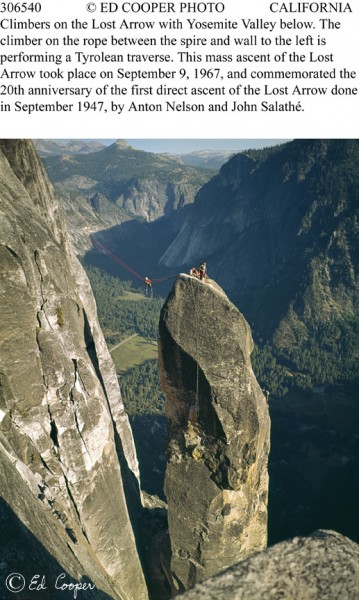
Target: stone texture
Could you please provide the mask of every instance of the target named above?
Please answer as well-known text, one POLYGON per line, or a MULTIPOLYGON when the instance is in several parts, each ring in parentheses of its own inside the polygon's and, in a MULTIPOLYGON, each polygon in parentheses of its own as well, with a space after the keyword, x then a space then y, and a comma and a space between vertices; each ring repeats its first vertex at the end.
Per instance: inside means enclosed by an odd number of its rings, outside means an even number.
POLYGON ((267 503, 268 481, 267 466, 270 424, 267 404, 251 368, 250 355, 253 345, 250 329, 242 315, 213 281, 206 283, 182 274, 177 280, 162 310, 160 321, 160 370, 162 386, 167 396, 167 413, 169 420, 169 458, 165 481, 165 491, 168 502, 169 533, 172 551, 171 566, 174 588, 181 591, 264 548, 267 540, 267 503))
POLYGON ((0 143, 0 262, 1 266, 0 401, 0 446, 9 485, 1 488, 2 496, 19 519, 52 555, 53 547, 46 522, 58 533, 58 561, 62 557, 66 569, 68 545, 86 575, 101 586, 104 579, 114 598, 139 600, 148 597, 127 508, 123 482, 138 489, 138 467, 132 434, 120 395, 115 370, 98 323, 95 303, 87 277, 70 249, 62 217, 41 164, 30 142, 5 140, 0 143), (34 505, 31 521, 26 517, 24 503, 34 505), (21 487, 15 486, 15 475, 23 481, 21 487), (19 503, 18 493, 23 495, 23 502, 19 503), (72 539, 67 531, 75 532, 72 539), (97 572, 103 573, 100 581, 97 572))
POLYGON ((319 530, 307 537, 296 538, 278 544, 241 562, 215 577, 195 586, 195 588, 182 596, 184 600, 312 600, 359 600, 359 545, 338 533, 331 531, 319 530))

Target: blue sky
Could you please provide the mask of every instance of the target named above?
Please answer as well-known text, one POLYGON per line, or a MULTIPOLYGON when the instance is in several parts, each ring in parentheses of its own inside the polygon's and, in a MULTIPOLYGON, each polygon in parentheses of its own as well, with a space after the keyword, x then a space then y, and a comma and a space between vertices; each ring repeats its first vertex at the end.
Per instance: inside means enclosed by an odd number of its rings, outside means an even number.
MULTIPOLYGON (((174 153, 178 154, 201 150, 224 150, 237 151, 253 148, 261 148, 285 142, 289 140, 267 139, 178 139, 126 139, 134 148, 151 152, 161 153, 166 152, 174 153)), ((97 140, 103 143, 107 144, 115 142, 117 140, 97 140)))

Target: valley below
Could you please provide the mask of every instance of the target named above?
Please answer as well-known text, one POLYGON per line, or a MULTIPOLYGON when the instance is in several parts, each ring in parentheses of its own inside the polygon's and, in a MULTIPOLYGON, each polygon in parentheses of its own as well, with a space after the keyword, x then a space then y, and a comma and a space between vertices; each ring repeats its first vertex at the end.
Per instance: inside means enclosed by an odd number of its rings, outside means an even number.
MULTIPOLYGON (((319 263, 312 260, 308 268, 302 263, 306 255, 311 256, 317 243, 314 238, 301 249, 296 263, 293 252, 293 242, 289 240, 281 262, 288 265, 272 267, 276 250, 273 246, 275 232, 264 231, 260 222, 249 227, 239 224, 238 229, 228 218, 224 228, 233 229, 225 251, 226 259, 216 249, 225 202, 222 195, 242 184, 246 190, 246 163, 254 165, 250 152, 238 161, 237 171, 225 165, 227 171, 207 184, 199 193, 194 205, 178 211, 179 215, 144 224, 134 221, 99 233, 101 242, 137 270, 163 277, 164 281, 155 285, 155 293, 165 299, 174 279, 169 279, 176 271, 187 270, 203 257, 207 258, 211 274, 231 292, 232 299, 249 316, 256 346, 252 359, 254 371, 263 389, 268 391, 272 426, 271 437, 268 535, 270 545, 294 535, 306 535, 317 526, 338 530, 358 542, 359 534, 355 512, 355 501, 358 497, 359 452, 357 432, 359 387, 357 377, 358 347, 354 339, 358 322, 356 282, 350 274, 353 303, 349 305, 343 295, 343 317, 339 317, 341 296, 331 299, 331 286, 343 278, 336 267, 336 275, 324 281, 318 270, 319 263), (185 259, 167 259, 173 256, 184 235, 186 239, 185 259), (263 280, 262 263, 273 270, 275 282, 263 280), (260 245, 267 244, 268 236, 272 237, 266 254, 250 238, 261 240, 260 245), (251 289, 249 271, 250 263, 257 276, 251 289), (236 239, 238 259, 229 247, 234 245, 236 239), (203 236, 207 227, 209 232, 208 245, 203 236), (137 239, 136 247, 129 243, 129 239, 137 239), (221 187, 221 179, 225 181, 225 193, 221 187)), ((143 393, 143 388, 136 387, 136 378, 144 381, 146 361, 140 366, 135 364, 122 374, 124 399, 128 391, 127 409, 130 413, 144 481, 163 499, 166 435, 165 400, 160 391, 155 357, 146 384, 156 391, 146 395, 148 401, 140 408, 137 400, 143 393), (154 463, 148 457, 153 443, 156 448, 154 463), (134 397, 130 390, 136 388, 136 409, 133 408, 134 397), (150 401, 152 397, 160 399, 159 403, 150 401)), ((315 159, 314 142, 310 142, 295 156, 297 149, 289 143, 285 162, 281 167, 288 193, 302 195, 301 202, 312 193, 304 185, 311 172, 314 188, 319 190, 315 160, 323 160, 323 147, 318 143, 319 153, 315 159), (293 178, 297 170, 298 184, 303 190, 295 190, 293 178)), ((305 208, 302 233, 314 225, 315 215, 321 213, 321 225, 316 225, 312 234, 324 236, 332 191, 322 182, 323 207, 305 208)), ((113 275, 125 276, 125 272, 106 257, 91 250, 84 258, 87 263, 113 275)), ((321 178, 332 182, 331 165, 323 163, 321 178)), ((352 267, 356 275, 358 253, 356 244, 351 244, 352 267)), ((352 228, 356 222, 354 214, 350 221, 344 208, 347 201, 343 199, 340 211, 352 228)), ((228 196, 230 210, 240 211, 235 218, 253 218, 238 209, 228 196)), ((280 174, 272 171, 268 177, 281 189, 280 174)), ((265 168, 267 156, 271 161, 271 151, 263 151, 264 162, 256 169, 265 168)), ((339 250, 328 259, 330 265, 341 259, 339 250)), ((286 217, 290 228, 293 218, 288 205, 286 217)), ((350 182, 357 172, 353 161, 349 177, 350 182)), ((276 206, 275 193, 271 182, 270 194, 276 206)), ((325 257, 325 244, 320 242, 321 257, 325 257)), ((258 180, 259 191, 265 185, 258 180)), ((292 210, 300 211, 297 203, 292 210)))
MULTIPOLYGON (((269 408, 271 419, 271 450, 269 458, 269 503, 268 536, 270 546, 289 537, 308 534, 317 527, 336 530, 359 542, 359 530, 356 515, 356 503, 359 492, 359 438, 357 427, 359 420, 358 386, 338 384, 303 390, 291 390, 281 397, 269 394, 269 408)), ((167 420, 165 413, 165 399, 160 388, 157 363, 157 339, 148 340, 139 333, 137 339, 141 343, 136 347, 132 347, 136 337, 131 336, 119 346, 114 357, 117 370, 126 408, 130 415, 140 466, 142 485, 150 493, 165 499, 163 487, 166 462, 167 420)), ((122 302, 143 302, 145 310, 149 310, 152 300, 144 297, 140 288, 121 297, 122 302)), ((154 332, 160 311, 146 318, 154 320, 154 332)), ((99 307, 101 315, 101 301, 99 307)))
MULTIPOLYGON (((330 599, 356 600, 359 587, 359 530, 357 512, 359 493, 359 142, 355 140, 300 140, 240 153, 202 151, 185 155, 162 155, 136 150, 123 139, 107 146, 101 142, 36 140, 44 167, 29 140, 0 141, 1 278, 0 391, 0 597, 9 600, 8 573, 23 573, 26 583, 35 567, 53 578, 61 568, 71 585, 85 586, 89 600, 169 600, 175 596, 191 599, 246 600, 290 598, 300 588, 308 600, 330 599), (205 261, 209 271, 202 281, 188 273, 205 261)), ((15 595, 21 600, 60 600, 74 596, 56 591, 53 597, 28 588, 15 595)))

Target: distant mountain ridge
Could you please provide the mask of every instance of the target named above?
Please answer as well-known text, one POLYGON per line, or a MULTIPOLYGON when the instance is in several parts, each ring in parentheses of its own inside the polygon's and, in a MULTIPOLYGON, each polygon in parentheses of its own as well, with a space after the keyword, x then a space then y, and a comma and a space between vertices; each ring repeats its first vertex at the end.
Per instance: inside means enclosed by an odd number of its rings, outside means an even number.
POLYGON ((193 203, 152 223, 122 225, 101 233, 101 240, 110 250, 137 268, 172 274, 184 271, 204 260, 208 263, 209 273, 226 291, 249 320, 261 350, 254 359, 257 376, 271 393, 283 393, 292 383, 305 388, 335 382, 356 380, 359 351, 359 284, 358 275, 359 253, 359 142, 355 140, 298 140, 262 150, 250 150, 236 155, 223 166, 218 174, 200 188, 193 203), (128 242, 137 239, 135 245, 128 242))
POLYGON ((41 139, 33 141, 39 156, 44 157, 53 155, 70 154, 79 154, 95 152, 105 148, 106 146, 98 141, 90 140, 70 140, 67 142, 63 142, 60 140, 52 140, 41 139))
POLYGON ((77 251, 81 253, 90 246, 89 235, 93 232, 108 228, 133 218, 142 219, 149 222, 168 214, 192 202, 198 189, 216 172, 180 164, 167 156, 140 151, 133 148, 125 140, 118 141, 96 152, 42 156, 48 174, 63 204, 77 251))
MULTIPOLYGON (((258 356, 257 373, 270 391, 283 392, 292 382, 305 387, 338 381, 352 381, 355 377, 359 348, 358 234, 359 230, 359 142, 355 140, 298 140, 260 150, 249 150, 233 156, 212 179, 210 172, 182 165, 169 157, 135 150, 125 142, 119 141, 96 153, 75 156, 47 157, 45 164, 65 207, 75 243, 79 251, 89 248, 89 234, 101 231, 100 238, 106 247, 142 273, 155 277, 185 270, 207 259, 210 274, 226 291, 246 316, 262 349, 258 356), (274 377, 271 363, 276 360, 274 377)), ((109 260, 92 254, 92 260, 104 267, 109 260)))
POLYGON ((186 268, 200 259, 207 259, 211 275, 226 289, 253 324, 258 335, 270 341, 281 361, 292 371, 306 374, 307 382, 321 383, 341 379, 350 379, 354 376, 359 353, 357 334, 359 330, 359 280, 358 276, 359 254, 359 140, 297 140, 274 148, 246 152, 235 156, 223 166, 219 174, 201 188, 192 207, 177 236, 160 260, 168 268, 186 268))
POLYGON ((236 152, 233 150, 219 150, 205 149, 203 150, 199 150, 186 153, 176 154, 168 154, 169 157, 172 157, 183 164, 210 169, 219 170, 223 164, 229 160, 236 152))

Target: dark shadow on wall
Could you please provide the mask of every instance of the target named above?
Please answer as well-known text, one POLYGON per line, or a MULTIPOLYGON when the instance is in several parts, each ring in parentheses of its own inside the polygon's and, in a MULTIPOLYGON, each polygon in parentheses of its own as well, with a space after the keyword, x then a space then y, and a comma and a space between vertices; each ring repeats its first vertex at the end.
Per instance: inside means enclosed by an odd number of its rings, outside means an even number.
POLYGON ((0 497, 0 600, 74 600, 74 589, 55 589, 66 585, 80 583, 87 588, 79 591, 76 597, 88 600, 113 600, 110 596, 104 592, 95 588, 90 579, 83 577, 80 582, 71 577, 41 543, 19 519, 4 499, 0 497), (28 589, 35 587, 35 583, 41 587, 38 589, 28 589), (15 592, 9 589, 19 590, 24 586, 21 591, 15 592), (13 579, 11 574, 17 574, 13 579), (32 579, 37 575, 37 579, 32 579))
POLYGON ((280 400, 270 399, 271 429, 271 450, 269 460, 269 545, 299 535, 307 535, 314 530, 319 528, 337 531, 359 543, 359 523, 357 515, 359 496, 359 451, 358 420, 359 416, 358 389, 346 392, 340 388, 334 387, 321 395, 310 392, 293 393, 280 400))
MULTIPOLYGON (((130 418, 140 470, 141 480, 141 488, 148 494, 165 500, 163 488, 166 465, 167 427, 167 418, 163 415, 135 415, 130 418)), ((139 525, 146 576, 151 600, 167 600, 171 597, 171 593, 166 574, 170 569, 170 545, 168 534, 167 511, 162 508, 143 509, 139 525)))
POLYGON ((163 490, 166 465, 167 429, 167 417, 164 415, 135 415, 130 417, 130 420, 135 442, 137 455, 140 467, 141 483, 142 488, 148 493, 157 495, 163 500, 165 500, 163 490))
MULTIPOLYGON (((167 268, 159 263, 160 258, 175 238, 188 210, 188 206, 176 211, 176 216, 171 218, 164 217, 149 223, 144 221, 132 220, 94 234, 93 239, 98 241, 109 251, 128 265, 142 277, 148 276, 152 279, 162 278, 178 274, 178 268, 167 268)), ((98 267, 112 275, 118 276, 123 279, 132 281, 134 285, 143 288, 143 282, 124 268, 109 256, 94 248, 86 253, 83 260, 85 264, 98 267)), ((173 278, 165 281, 155 282, 153 288, 155 295, 167 296, 172 286, 173 278)))

